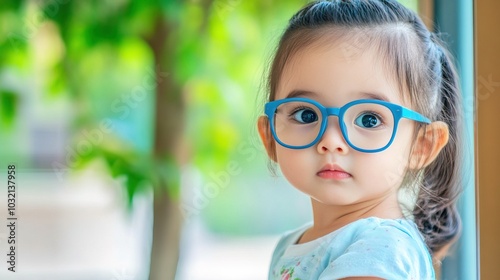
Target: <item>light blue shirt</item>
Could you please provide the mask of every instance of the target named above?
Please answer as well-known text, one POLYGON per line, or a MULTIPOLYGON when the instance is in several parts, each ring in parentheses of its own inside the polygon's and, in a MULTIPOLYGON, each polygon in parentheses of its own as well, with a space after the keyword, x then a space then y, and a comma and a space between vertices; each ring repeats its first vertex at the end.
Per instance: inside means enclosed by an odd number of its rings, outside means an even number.
POLYGON ((387 279, 435 279, 435 275, 430 254, 421 235, 413 221, 405 219, 382 219, 373 217, 358 220, 315 240, 306 243, 296 244, 298 240, 311 225, 307 225, 297 230, 285 234, 278 243, 273 255, 268 279, 285 280, 310 280, 314 279, 329 280, 350 277, 372 276, 387 279))

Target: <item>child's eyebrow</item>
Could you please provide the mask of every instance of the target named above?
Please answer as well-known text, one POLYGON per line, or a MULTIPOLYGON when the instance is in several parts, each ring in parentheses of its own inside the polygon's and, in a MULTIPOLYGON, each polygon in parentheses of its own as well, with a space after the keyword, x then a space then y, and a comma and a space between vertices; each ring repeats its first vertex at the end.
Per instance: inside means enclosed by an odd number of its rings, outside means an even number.
POLYGON ((293 90, 284 98, 291 98, 305 96, 317 96, 317 93, 311 91, 296 89, 297 90, 293 90))
MULTIPOLYGON (((389 98, 387 98, 385 94, 374 92, 359 92, 359 94, 357 94, 359 99, 372 99, 390 102, 389 98)), ((319 95, 318 94, 312 91, 296 89, 290 92, 285 98, 290 98, 306 96, 307 97, 316 97, 319 95)))
POLYGON ((390 102, 390 101, 384 94, 372 92, 360 92, 360 96, 363 98, 379 100, 383 101, 390 102))

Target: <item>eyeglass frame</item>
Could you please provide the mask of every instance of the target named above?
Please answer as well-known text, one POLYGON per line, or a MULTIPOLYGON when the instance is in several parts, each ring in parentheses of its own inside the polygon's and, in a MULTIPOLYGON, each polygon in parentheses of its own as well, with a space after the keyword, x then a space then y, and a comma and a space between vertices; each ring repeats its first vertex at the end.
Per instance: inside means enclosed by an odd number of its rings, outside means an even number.
POLYGON ((358 151, 368 153, 374 153, 382 151, 388 148, 392 143, 395 137, 398 127, 399 121, 404 118, 423 123, 428 124, 432 123, 429 119, 417 112, 400 105, 376 99, 362 99, 351 101, 340 107, 326 107, 314 100, 307 98, 295 97, 266 102, 264 112, 269 121, 272 134, 274 138, 281 146, 292 149, 303 149, 308 148, 316 144, 323 136, 327 126, 329 116, 337 116, 339 120, 339 125, 344 139, 350 147, 358 151), (358 147, 351 143, 347 136, 347 130, 343 119, 346 111, 352 106, 360 104, 369 104, 381 104, 382 105, 390 110, 394 119, 394 126, 390 140, 385 146, 377 149, 363 149, 358 147), (282 104, 290 102, 303 102, 311 104, 317 107, 322 114, 321 127, 317 137, 310 143, 306 145, 298 146, 289 145, 284 143, 278 138, 275 130, 274 117, 278 107, 282 104))

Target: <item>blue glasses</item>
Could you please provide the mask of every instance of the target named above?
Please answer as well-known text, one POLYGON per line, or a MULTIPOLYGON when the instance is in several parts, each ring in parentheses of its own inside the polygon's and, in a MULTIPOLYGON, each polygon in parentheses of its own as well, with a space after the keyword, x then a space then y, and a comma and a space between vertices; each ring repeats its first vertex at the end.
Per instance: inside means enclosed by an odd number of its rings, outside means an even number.
POLYGON ((329 115, 337 116, 342 134, 349 146, 360 152, 373 153, 382 151, 389 147, 394 140, 400 119, 405 118, 427 124, 431 123, 429 119, 414 111, 399 105, 379 100, 363 99, 350 102, 339 108, 335 107, 325 107, 316 101, 305 98, 287 98, 266 103, 265 112, 270 122, 271 131, 275 140, 284 147, 294 149, 304 149, 315 145, 322 137, 326 129, 329 115))

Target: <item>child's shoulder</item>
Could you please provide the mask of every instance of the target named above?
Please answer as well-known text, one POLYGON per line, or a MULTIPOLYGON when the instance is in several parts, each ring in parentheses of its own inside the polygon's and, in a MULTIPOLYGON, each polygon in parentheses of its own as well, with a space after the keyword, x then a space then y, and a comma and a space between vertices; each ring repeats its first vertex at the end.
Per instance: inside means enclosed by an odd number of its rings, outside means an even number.
POLYGON ((333 233, 334 237, 330 240, 336 244, 344 244, 346 250, 350 250, 363 248, 367 251, 374 250, 379 254, 399 254, 402 252, 408 252, 410 257, 413 254, 430 255, 422 235, 413 221, 406 219, 384 219, 373 217, 358 220, 344 227, 333 233))
POLYGON ((385 239, 399 238, 408 239, 412 239, 423 243, 423 238, 414 222, 408 219, 385 219, 374 217, 362 219, 353 222, 338 230, 338 235, 349 235, 354 240, 361 238, 371 237, 375 237, 379 236, 385 239))
POLYGON ((337 234, 328 241, 329 268, 337 274, 340 278, 349 276, 353 272, 348 269, 356 266, 356 272, 371 276, 375 271, 383 278, 393 279, 402 276, 408 277, 418 275, 417 279, 433 279, 432 258, 422 236, 413 221, 405 219, 383 219, 372 217, 358 220, 338 230, 337 234))

